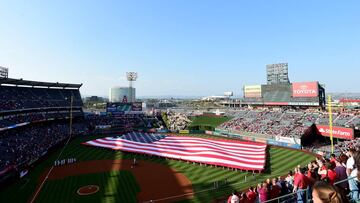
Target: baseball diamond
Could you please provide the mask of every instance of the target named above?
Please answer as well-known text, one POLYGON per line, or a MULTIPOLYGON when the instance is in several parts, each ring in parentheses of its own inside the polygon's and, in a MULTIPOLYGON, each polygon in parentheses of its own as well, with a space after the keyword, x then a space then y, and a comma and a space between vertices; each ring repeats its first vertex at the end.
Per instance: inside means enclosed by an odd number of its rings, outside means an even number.
MULTIPOLYGON (((298 151, 270 146, 268 152, 268 161, 267 166, 270 172, 253 174, 252 172, 231 170, 226 168, 207 165, 202 165, 190 162, 168 159, 152 156, 142 155, 86 146, 81 143, 95 139, 106 137, 109 135, 81 136, 72 140, 63 152, 64 157, 77 156, 78 162, 71 164, 58 166, 54 168, 43 188, 36 199, 36 202, 99 202, 103 201, 110 202, 149 202, 150 200, 162 202, 172 202, 176 201, 187 202, 209 202, 223 197, 234 189, 241 190, 267 178, 286 174, 290 170, 299 164, 305 164, 315 158, 311 155, 298 151), (86 196, 79 196, 74 191, 85 185, 97 185, 100 189, 97 193, 86 196), (134 156, 138 160, 138 164, 132 168, 132 163, 134 156), (218 188, 214 188, 214 182, 218 182, 218 188)), ((29 202, 60 151, 55 151, 45 161, 34 168, 28 176, 0 193, 0 201, 21 202, 29 202), (23 192, 21 196, 15 195, 19 190, 23 192)), ((196 134, 191 136, 205 138, 214 138, 213 136, 196 134)))

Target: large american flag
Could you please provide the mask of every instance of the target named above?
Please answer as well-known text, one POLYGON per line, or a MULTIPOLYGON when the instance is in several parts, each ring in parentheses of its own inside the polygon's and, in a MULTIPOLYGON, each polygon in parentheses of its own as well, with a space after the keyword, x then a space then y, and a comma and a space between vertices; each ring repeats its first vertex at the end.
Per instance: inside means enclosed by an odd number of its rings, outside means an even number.
POLYGON ((266 151, 265 153, 266 146, 265 144, 227 140, 205 139, 206 138, 183 136, 167 136, 160 134, 153 134, 133 132, 117 137, 108 137, 94 140, 83 143, 83 144, 87 145, 107 148, 129 152, 145 154, 181 160, 201 163, 232 168, 247 170, 264 170, 266 151))

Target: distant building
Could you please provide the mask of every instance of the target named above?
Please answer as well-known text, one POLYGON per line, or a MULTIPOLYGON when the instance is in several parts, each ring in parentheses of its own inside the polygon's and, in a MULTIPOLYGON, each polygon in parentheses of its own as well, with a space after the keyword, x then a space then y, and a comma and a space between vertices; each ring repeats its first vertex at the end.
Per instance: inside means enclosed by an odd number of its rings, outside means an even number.
POLYGON ((136 100, 136 90, 135 88, 131 88, 131 94, 130 92, 130 88, 128 87, 112 87, 114 88, 110 88, 109 95, 109 101, 112 102, 121 102, 125 101, 130 102, 135 102, 136 100), (131 96, 133 98, 130 98, 130 94, 131 96))

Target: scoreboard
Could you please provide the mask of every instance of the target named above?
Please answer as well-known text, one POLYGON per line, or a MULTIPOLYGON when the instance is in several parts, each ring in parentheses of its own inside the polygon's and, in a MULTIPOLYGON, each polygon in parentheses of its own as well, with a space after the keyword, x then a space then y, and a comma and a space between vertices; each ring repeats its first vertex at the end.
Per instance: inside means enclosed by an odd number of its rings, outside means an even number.
POLYGON ((124 113, 131 112, 133 111, 138 112, 142 111, 142 103, 143 102, 122 103, 124 102, 109 102, 108 104, 107 102, 106 111, 109 113, 124 113))
POLYGON ((7 68, 0 66, 0 78, 8 78, 8 68, 7 68))

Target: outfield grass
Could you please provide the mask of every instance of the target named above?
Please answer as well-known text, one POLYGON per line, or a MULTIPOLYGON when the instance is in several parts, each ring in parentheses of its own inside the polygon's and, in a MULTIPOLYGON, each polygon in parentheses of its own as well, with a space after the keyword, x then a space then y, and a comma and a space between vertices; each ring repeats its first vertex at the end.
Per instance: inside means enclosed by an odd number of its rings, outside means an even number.
POLYGON ((217 117, 201 116, 191 117, 192 122, 191 123, 188 127, 188 129, 189 129, 199 128, 195 130, 213 130, 218 126, 225 122, 229 121, 232 118, 230 117, 217 117))
MULTIPOLYGON (((160 158, 136 155, 137 159, 141 159, 167 165, 186 175, 192 182, 194 191, 197 193, 193 199, 185 202, 210 202, 214 199, 228 194, 234 189, 240 190, 256 184, 268 178, 276 177, 280 175, 284 175, 299 164, 304 165, 315 158, 313 156, 297 151, 274 147, 269 147, 270 162, 268 164, 270 169, 269 173, 259 174, 255 176, 256 180, 252 177, 251 173, 243 172, 229 171, 226 169, 189 164, 188 163, 174 160, 167 160, 160 158), (230 185, 212 191, 213 182, 217 180, 219 181, 228 179, 230 185), (245 183, 245 176, 248 178, 245 183)), ((119 172, 114 172, 91 174, 73 177, 69 177, 62 180, 53 180, 46 183, 39 195, 38 202, 55 202, 86 202, 137 202, 134 198, 140 189, 130 171, 121 171, 119 172), (96 179, 103 190, 91 198, 90 196, 85 198, 75 195, 76 188, 88 183, 91 179, 96 179)), ((56 157, 57 153, 53 153, 47 160, 31 171, 29 175, 3 191, 0 192, 0 202, 27 202, 34 191, 40 175, 44 170, 52 164, 56 157)), ((69 144, 64 152, 62 157, 76 157, 78 161, 98 160, 109 159, 132 159, 134 155, 111 150, 80 145, 81 142, 98 138, 104 136, 88 136, 75 139, 69 144)), ((204 137, 215 137, 207 135, 194 135, 204 137)))

